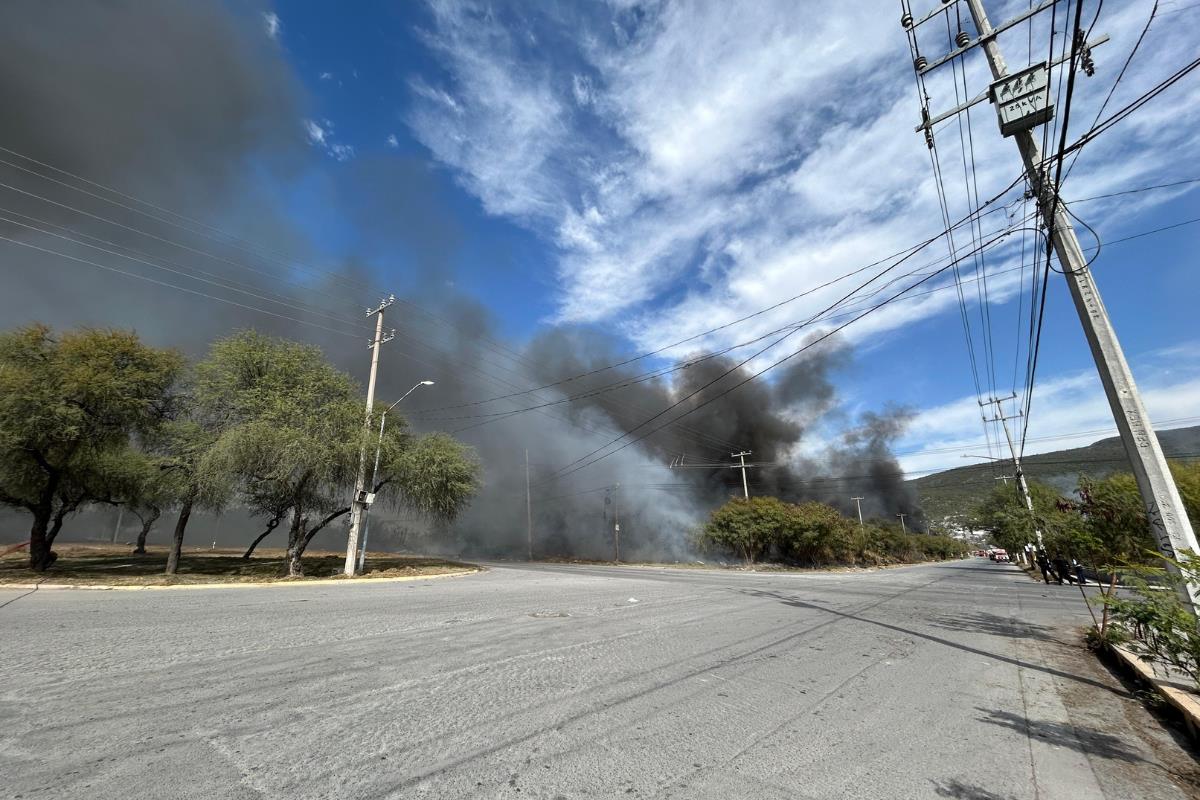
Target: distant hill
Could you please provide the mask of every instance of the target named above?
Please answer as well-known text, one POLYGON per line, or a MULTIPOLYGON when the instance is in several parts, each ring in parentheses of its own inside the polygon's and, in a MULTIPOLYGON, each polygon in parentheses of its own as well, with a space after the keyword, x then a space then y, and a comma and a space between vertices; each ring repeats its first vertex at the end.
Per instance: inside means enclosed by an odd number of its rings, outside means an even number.
MULTIPOLYGON (((1011 462, 971 464, 907 481, 917 492, 928 520, 936 520, 968 513, 996 484, 996 476, 1013 474, 1011 462)), ((1099 478, 1118 471, 1131 471, 1119 436, 1099 440, 1087 446, 1026 456, 1022 461, 1026 477, 1055 486, 1067 494, 1075 489, 1081 473, 1099 478)), ((1159 431, 1159 440, 1168 458, 1185 458, 1189 460, 1200 458, 1200 426, 1159 431)))

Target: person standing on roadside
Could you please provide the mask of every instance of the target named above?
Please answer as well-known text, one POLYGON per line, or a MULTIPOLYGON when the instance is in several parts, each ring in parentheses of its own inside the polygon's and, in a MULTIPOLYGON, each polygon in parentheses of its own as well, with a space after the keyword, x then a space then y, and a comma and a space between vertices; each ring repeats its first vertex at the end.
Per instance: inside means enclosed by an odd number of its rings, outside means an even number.
POLYGON ((1050 584, 1051 580, 1050 566, 1044 551, 1039 550, 1037 554, 1036 561, 1037 565, 1040 570, 1044 580, 1047 585, 1050 584))
POLYGON ((1064 557, 1060 554, 1056 554, 1052 561, 1053 569, 1056 575, 1058 584, 1061 585, 1064 583, 1064 577, 1068 582, 1073 580, 1070 573, 1070 566, 1064 557))

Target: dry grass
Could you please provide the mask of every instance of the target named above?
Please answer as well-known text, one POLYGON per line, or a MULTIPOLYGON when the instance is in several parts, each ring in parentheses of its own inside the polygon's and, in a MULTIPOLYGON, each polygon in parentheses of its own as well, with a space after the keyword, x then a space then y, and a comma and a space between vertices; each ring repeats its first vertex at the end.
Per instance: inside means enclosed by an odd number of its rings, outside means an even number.
MULTIPOLYGON (((156 585, 293 581, 340 577, 345 553, 310 550, 304 557, 305 578, 287 578, 282 548, 259 548, 249 560, 241 559, 242 549, 184 548, 178 574, 171 576, 163 575, 167 558, 167 547, 150 547, 145 555, 133 555, 131 546, 108 544, 61 544, 54 548, 60 557, 49 571, 40 574, 28 568, 28 556, 23 550, 0 557, 0 585, 38 582, 87 585, 156 585)), ((473 565, 441 559, 383 553, 368 553, 365 578, 415 577, 442 574, 477 568, 473 565)))

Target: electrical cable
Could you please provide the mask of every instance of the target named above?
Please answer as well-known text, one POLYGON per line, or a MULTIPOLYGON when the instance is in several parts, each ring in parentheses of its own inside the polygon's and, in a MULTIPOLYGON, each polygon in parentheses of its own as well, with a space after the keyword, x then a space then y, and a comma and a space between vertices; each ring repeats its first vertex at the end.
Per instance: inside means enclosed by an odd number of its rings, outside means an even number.
MULTIPOLYGON (((1154 0, 1148 19, 1105 98, 1098 110, 1090 126, 1094 128, 1111 100, 1117 88, 1120 84, 1127 70, 1137 53, 1158 12, 1159 0, 1154 0)), ((1077 151, 1066 171, 1064 181, 1069 178, 1071 172, 1079 157, 1080 151, 1077 151)), ((1099 15, 1099 8, 1097 8, 1097 18, 1099 15)))

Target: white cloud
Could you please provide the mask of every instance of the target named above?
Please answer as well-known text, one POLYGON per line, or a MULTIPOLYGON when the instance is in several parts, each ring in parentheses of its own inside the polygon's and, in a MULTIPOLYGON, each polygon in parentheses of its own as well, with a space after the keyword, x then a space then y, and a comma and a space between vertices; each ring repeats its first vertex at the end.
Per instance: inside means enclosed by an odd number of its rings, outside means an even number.
POLYGON ((273 12, 263 12, 262 17, 265 31, 269 38, 276 41, 279 37, 281 32, 281 21, 278 15, 273 12))
POLYGON ((319 74, 319 79, 323 81, 328 81, 333 79, 333 73, 326 71, 319 74))
POLYGON ((311 120, 305 120, 304 124, 306 132, 311 143, 319 145, 324 145, 326 140, 326 134, 324 129, 317 123, 311 120))
POLYGON ((353 146, 341 144, 330 144, 329 149, 330 155, 338 161, 347 161, 355 155, 355 150, 353 146))
POLYGON ((585 106, 591 103, 593 99, 593 89, 590 79, 584 75, 574 74, 572 77, 572 91, 576 101, 581 106, 585 106))
POLYGON ((399 147, 399 142, 397 137, 395 133, 390 133, 386 138, 386 142, 387 146, 394 149, 399 147))
POLYGON ((302 122, 310 143, 326 152, 329 156, 340 162, 344 162, 355 156, 355 150, 353 146, 337 142, 333 139, 334 126, 332 122, 326 119, 319 123, 311 119, 307 119, 302 122))
MULTIPOLYGON (((1098 439, 1117 435, 1113 417, 1095 370, 1088 370, 1041 380, 1036 383, 1025 453, 1029 454, 1083 446, 1098 439)), ((990 449, 984 431, 981 409, 973 395, 919 411, 897 449, 905 471, 921 472, 965 466, 968 462, 962 455, 1008 458, 1009 453, 1002 431, 996 424, 989 425, 990 449)), ((1145 354, 1134 364, 1146 408, 1156 428, 1198 424, 1200 401, 1200 365, 1194 351, 1186 361, 1173 358, 1169 369, 1156 353, 1145 354)), ((1015 439, 1020 439, 1020 419, 1009 422, 1015 439)), ((1006 403, 1006 413, 1015 413, 1012 402, 1006 403)))
MULTIPOLYGON (((409 122, 414 133, 493 214, 509 217, 544 237, 559 250, 557 320, 608 323, 648 350, 755 311, 896 251, 940 229, 940 211, 924 139, 911 130, 919 116, 896 6, 883 0, 853 13, 830 12, 826 4, 775 0, 742 5, 735 14, 724 1, 666 4, 518 8, 432 0, 433 26, 422 35, 451 77, 444 82, 410 81, 416 105, 409 122)), ((1171 153, 1190 152, 1200 143, 1200 87, 1188 86, 1088 147, 1068 191, 1083 197, 1172 174, 1171 153)), ((952 218, 1003 188, 1018 174, 1019 162, 1011 141, 998 136, 991 107, 982 103, 970 115, 975 170, 965 172, 957 119, 938 128, 938 149, 952 218)), ((1149 10, 1148 0, 1105 11, 1103 27, 1115 40, 1096 52, 1097 78, 1079 80, 1071 130, 1082 131, 1093 116, 1149 10)), ((1110 112, 1172 70, 1193 49, 1186 30, 1156 25, 1110 107, 1110 112)), ((811 316, 855 285, 846 281, 690 345, 697 348, 726 346, 811 316)), ((895 331, 920 318, 956 311, 955 292, 943 291, 884 309, 846 331, 852 339, 895 331)), ((928 83, 935 113, 957 103, 952 71, 943 68, 928 83)), ((1016 273, 988 281, 992 302, 1016 296, 1016 273)), ((1101 226, 1132 206, 1098 201, 1086 211, 1101 226)), ((982 59, 972 57, 965 76, 973 94, 989 82, 982 59)), ((985 260, 988 270, 1011 266, 1020 250, 1014 246, 985 260)), ((920 266, 946 254, 940 241, 911 262, 920 266)), ((954 244, 969 250, 971 236, 963 229, 954 244)), ((983 235, 1004 221, 1000 214, 989 216, 983 235)), ((1149 208, 1164 196, 1137 197, 1149 208)), ((865 271, 856 282, 882 272, 882 266, 865 271)))

